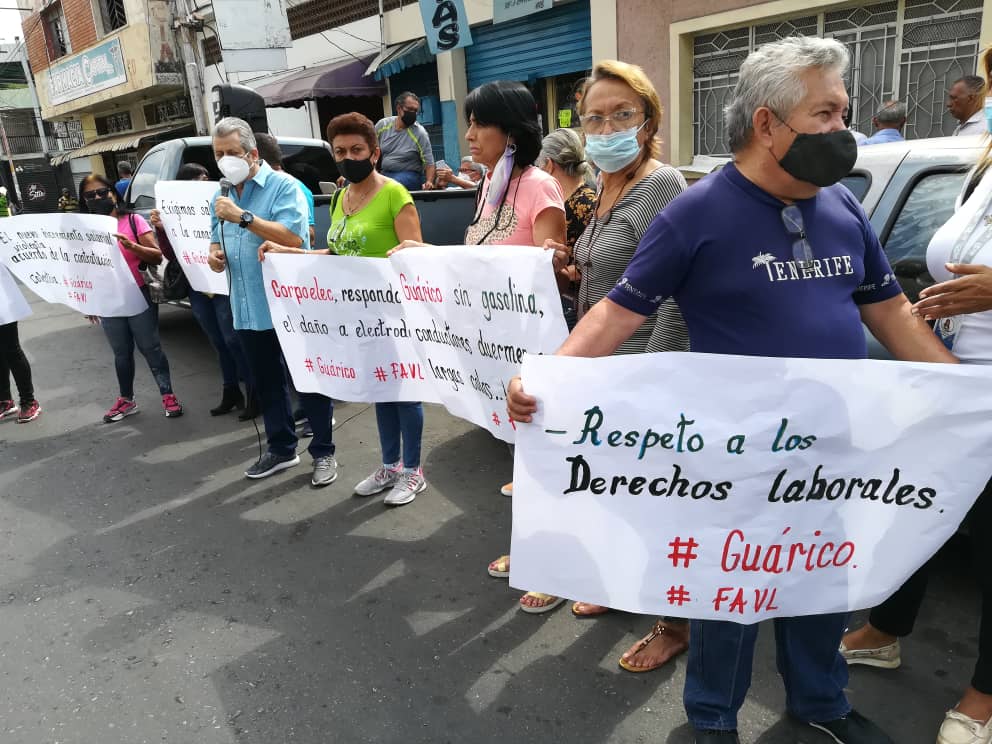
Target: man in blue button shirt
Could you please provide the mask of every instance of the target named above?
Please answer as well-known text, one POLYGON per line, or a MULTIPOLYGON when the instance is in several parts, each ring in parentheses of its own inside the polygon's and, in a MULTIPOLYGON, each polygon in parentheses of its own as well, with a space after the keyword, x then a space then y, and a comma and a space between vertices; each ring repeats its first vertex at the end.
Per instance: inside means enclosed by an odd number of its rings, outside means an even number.
POLYGON ((876 132, 864 142, 861 146, 905 141, 901 131, 906 122, 907 111, 906 104, 900 101, 891 101, 886 103, 881 107, 873 118, 872 122, 876 132))
MULTIPOLYGON (((297 442, 282 354, 267 304, 258 249, 265 239, 295 247, 310 248, 307 203, 295 180, 286 173, 276 172, 259 157, 255 136, 246 121, 230 116, 217 122, 213 136, 213 146, 219 169, 232 186, 226 196, 217 194, 212 205, 212 240, 209 262, 214 272, 228 272, 234 326, 242 343, 260 401, 269 448, 244 474, 251 479, 263 478, 298 464, 297 442)), ((327 396, 301 392, 300 401, 313 427, 314 435, 308 449, 314 460, 312 483, 314 487, 328 485, 338 476, 331 431, 332 403, 327 396)))

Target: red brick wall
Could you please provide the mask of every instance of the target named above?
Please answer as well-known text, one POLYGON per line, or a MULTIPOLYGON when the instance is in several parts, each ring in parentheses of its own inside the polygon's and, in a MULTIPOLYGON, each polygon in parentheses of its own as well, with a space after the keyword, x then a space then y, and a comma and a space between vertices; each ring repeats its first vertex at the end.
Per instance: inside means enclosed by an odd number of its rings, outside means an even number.
POLYGON ((97 33, 94 21, 91 0, 61 0, 69 32, 71 48, 74 54, 96 43, 97 39, 97 33))
MULTIPOLYGON (((90 0, 60 0, 69 34, 69 41, 73 54, 83 50, 97 42, 97 34, 90 0)), ((47 47, 43 25, 40 14, 34 13, 23 21, 22 25, 24 30, 29 60, 32 71, 36 74, 49 66, 47 47)))
POLYGON ((43 27, 39 13, 34 13, 23 20, 22 27, 24 31, 27 50, 30 66, 35 75, 49 66, 47 48, 43 27))

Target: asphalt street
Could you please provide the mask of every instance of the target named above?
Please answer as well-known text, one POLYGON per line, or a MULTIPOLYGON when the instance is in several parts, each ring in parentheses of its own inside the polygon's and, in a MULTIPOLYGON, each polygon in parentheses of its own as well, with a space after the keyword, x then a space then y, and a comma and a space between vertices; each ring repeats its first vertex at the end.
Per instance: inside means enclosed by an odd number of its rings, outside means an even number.
MULTIPOLYGON (((508 550, 512 503, 497 490, 512 474, 508 447, 436 406, 427 407, 423 463, 430 488, 408 506, 387 510, 379 500, 355 497, 351 487, 379 464, 374 410, 367 404, 340 404, 335 411, 340 479, 322 491, 309 488, 309 457, 294 469, 257 483, 244 480, 243 469, 259 455, 255 428, 231 416, 209 417, 221 389, 215 358, 189 312, 169 307, 162 314, 163 341, 186 416, 166 420, 144 360, 139 355, 136 392, 141 414, 109 426, 100 419, 117 395, 110 351, 102 332, 72 310, 31 299, 35 314, 19 326, 45 413, 30 425, 0 425, 0 744, 286 743, 692 742, 681 703, 685 658, 653 673, 634 675, 617 667, 619 655, 650 628, 652 618, 619 613, 577 621, 565 607, 536 617, 516 611, 518 592, 486 574, 486 564, 508 550)), ((899 744, 932 743, 944 713, 967 683, 977 651, 978 599, 963 544, 944 549, 917 631, 903 645, 904 667, 895 671, 853 669, 849 688, 853 705, 886 728, 899 744)), ((743 742, 827 744, 828 739, 787 719, 770 624, 765 625, 740 728, 743 742)))

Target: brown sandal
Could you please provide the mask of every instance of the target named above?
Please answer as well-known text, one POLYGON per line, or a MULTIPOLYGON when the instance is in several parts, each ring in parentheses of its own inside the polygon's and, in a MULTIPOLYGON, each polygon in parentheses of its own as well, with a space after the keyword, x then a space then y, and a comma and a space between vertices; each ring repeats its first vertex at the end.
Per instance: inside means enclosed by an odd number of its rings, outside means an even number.
POLYGON ((610 611, 609 607, 597 605, 580 601, 576 601, 572 606, 571 611, 575 617, 583 618, 599 616, 610 611))
MULTIPOLYGON (((657 620, 650 633, 635 644, 627 653, 632 656, 643 650, 660 636, 666 635, 674 640, 683 633, 675 631, 661 620, 657 620)), ((675 642, 678 648, 674 653, 655 665, 649 666, 635 666, 631 664, 622 656, 618 662, 619 666, 629 672, 640 673, 652 671, 668 663, 671 659, 688 649, 688 638, 684 640, 675 642)))

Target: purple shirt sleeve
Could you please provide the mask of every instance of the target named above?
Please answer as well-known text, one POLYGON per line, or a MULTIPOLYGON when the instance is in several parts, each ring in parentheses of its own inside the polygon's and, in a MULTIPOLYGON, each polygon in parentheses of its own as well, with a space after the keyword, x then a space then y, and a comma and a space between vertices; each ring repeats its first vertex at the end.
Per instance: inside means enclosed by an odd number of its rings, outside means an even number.
POLYGON ((692 262, 694 248, 681 239, 676 228, 664 212, 656 216, 641 239, 634 255, 621 278, 607 296, 612 301, 633 312, 649 317, 662 302, 676 292, 687 273, 692 262))

